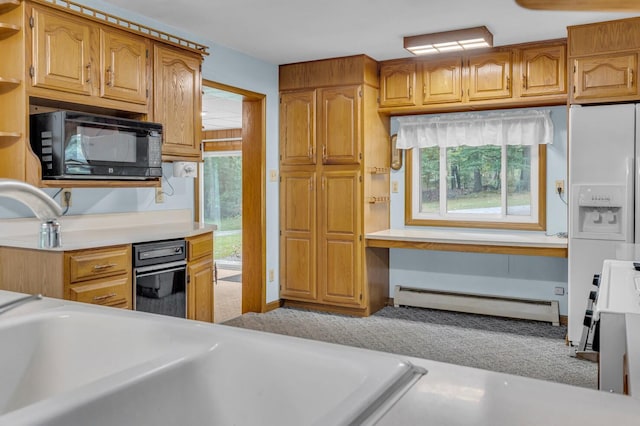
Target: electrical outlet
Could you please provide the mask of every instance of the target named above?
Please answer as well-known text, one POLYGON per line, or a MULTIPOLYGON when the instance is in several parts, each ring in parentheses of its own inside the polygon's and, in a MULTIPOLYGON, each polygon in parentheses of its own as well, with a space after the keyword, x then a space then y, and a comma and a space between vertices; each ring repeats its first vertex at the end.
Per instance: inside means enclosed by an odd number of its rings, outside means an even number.
POLYGON ((163 187, 156 187, 155 190, 155 200, 156 204, 163 203, 164 201, 164 194, 162 188, 163 187))
POLYGON ((66 208, 71 207, 72 205, 72 193, 70 188, 64 188, 61 193, 60 198, 61 196, 61 207, 66 208))
POLYGON ((556 180, 555 183, 555 187, 556 193, 561 194, 565 193, 564 192, 564 180, 556 180))
POLYGON ((399 186, 398 181, 392 181, 392 187, 391 191, 394 193, 398 193, 399 189, 399 186))
POLYGON ((273 282, 274 280, 274 270, 272 269, 270 269, 268 273, 268 280, 269 282, 273 282))
POLYGON ((555 287, 554 290, 554 294, 557 295, 561 296, 565 294, 564 288, 562 287, 555 287))

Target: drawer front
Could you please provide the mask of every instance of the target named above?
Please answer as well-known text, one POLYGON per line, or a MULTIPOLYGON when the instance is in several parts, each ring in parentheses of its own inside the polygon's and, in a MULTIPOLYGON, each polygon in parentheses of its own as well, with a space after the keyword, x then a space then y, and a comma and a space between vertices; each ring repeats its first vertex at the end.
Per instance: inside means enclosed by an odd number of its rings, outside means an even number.
POLYGON ((188 250, 188 262, 206 256, 212 256, 213 252, 213 232, 209 232, 193 237, 187 238, 188 250))
POLYGON ((131 309, 131 301, 132 297, 131 288, 131 279, 128 275, 89 283, 69 286, 67 294, 69 300, 87 303, 131 309))
POLYGON ((86 280, 127 273, 131 272, 131 250, 129 245, 105 249, 91 250, 87 250, 79 252, 68 253, 69 282, 74 283, 86 280))

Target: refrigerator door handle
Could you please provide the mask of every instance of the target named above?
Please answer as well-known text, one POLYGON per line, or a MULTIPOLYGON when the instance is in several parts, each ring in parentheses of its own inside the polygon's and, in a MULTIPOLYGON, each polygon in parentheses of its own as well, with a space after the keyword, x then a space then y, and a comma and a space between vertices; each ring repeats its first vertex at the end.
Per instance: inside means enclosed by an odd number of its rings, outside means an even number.
MULTIPOLYGON (((639 202, 634 195, 635 195, 635 189, 637 181, 640 181, 640 176, 637 176, 634 172, 634 168, 635 162, 633 157, 629 157, 626 162, 626 173, 627 181, 625 210, 627 210, 625 215, 626 219, 626 224, 627 229, 625 234, 625 242, 632 243, 639 240, 635 233, 638 232, 638 228, 634 229, 634 224, 636 212, 638 211, 636 207, 639 202)), ((637 167, 635 170, 639 170, 637 167)))

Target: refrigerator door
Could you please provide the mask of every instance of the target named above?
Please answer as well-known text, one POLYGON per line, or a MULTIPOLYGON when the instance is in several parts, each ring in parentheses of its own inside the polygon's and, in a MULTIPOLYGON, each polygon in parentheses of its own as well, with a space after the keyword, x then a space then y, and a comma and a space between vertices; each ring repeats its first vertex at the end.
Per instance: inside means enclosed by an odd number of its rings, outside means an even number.
POLYGON ((571 106, 569 113, 569 206, 568 299, 568 338, 575 346, 579 342, 588 295, 592 285, 593 275, 601 272, 604 259, 616 258, 616 246, 622 242, 633 242, 634 234, 633 220, 634 216, 633 205, 635 148, 636 130, 635 125, 637 112, 635 103, 598 106, 571 106), (624 235, 616 240, 596 239, 581 237, 575 233, 580 218, 577 194, 573 193, 574 189, 586 185, 616 185, 624 188, 625 198, 623 205, 624 210, 620 216, 625 221, 624 235))

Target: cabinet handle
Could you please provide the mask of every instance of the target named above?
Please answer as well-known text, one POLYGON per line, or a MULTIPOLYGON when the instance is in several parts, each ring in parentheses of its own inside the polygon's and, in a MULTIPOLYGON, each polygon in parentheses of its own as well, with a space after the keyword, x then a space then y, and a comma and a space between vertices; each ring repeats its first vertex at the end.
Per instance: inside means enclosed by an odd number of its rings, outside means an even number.
POLYGON ((510 78, 508 75, 506 78, 506 90, 510 90, 510 78))
POLYGON ((322 156, 323 160, 326 160, 327 158, 327 150, 326 145, 323 145, 322 148, 322 156))
POLYGON ((89 63, 86 65, 87 73, 87 77, 85 81, 87 83, 91 83, 91 63, 89 63))
POLYGON ((308 157, 310 161, 313 157, 313 147, 310 145, 309 144, 308 151, 308 157))
POLYGON ((93 301, 98 302, 96 301, 101 301, 117 296, 117 293, 112 293, 105 295, 101 296, 97 296, 93 297, 93 301))
POLYGON ((94 271, 98 271, 110 268, 117 266, 117 264, 109 263, 111 264, 95 265, 93 267, 94 271))
POLYGON ((113 87, 114 81, 114 73, 110 66, 106 69, 106 74, 107 74, 106 78, 107 82, 106 85, 109 87, 113 87))
POLYGON ((527 85, 527 77, 528 76, 524 75, 522 77, 523 84, 522 85, 523 89, 527 89, 528 88, 527 85))
POLYGON ((629 69, 630 80, 629 85, 632 86, 633 86, 634 83, 633 82, 634 73, 633 75, 633 69, 629 69))
POLYGON ((409 88, 409 98, 412 98, 413 94, 413 88, 411 85, 409 88))
POLYGON ((322 184, 322 188, 320 188, 324 191, 325 189, 325 185, 326 179, 327 178, 323 177, 321 182, 322 184))

